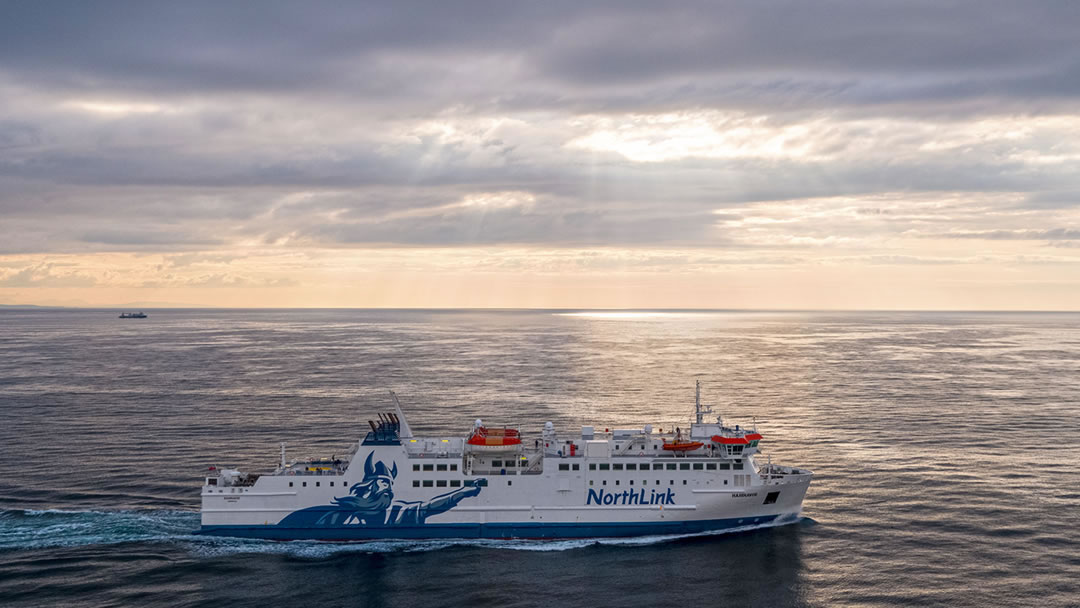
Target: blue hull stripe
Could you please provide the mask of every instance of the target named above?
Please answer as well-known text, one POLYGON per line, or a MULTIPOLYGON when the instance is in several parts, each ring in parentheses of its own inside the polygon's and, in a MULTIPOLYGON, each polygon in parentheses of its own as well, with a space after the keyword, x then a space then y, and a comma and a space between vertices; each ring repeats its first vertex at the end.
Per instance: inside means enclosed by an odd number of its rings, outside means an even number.
POLYGON ((426 524, 414 526, 355 526, 304 528, 263 525, 245 526, 215 525, 202 527, 196 534, 278 540, 314 540, 337 541, 388 539, 472 538, 497 539, 524 538, 570 538, 621 537, 693 533, 769 523, 778 515, 766 515, 753 517, 707 520, 662 522, 560 523, 496 523, 426 524))

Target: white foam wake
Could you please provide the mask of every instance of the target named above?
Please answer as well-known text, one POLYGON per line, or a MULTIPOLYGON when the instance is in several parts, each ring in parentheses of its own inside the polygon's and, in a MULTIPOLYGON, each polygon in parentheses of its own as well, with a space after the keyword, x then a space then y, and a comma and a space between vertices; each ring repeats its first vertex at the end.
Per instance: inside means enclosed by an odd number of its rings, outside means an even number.
POLYGON ((355 542, 291 541, 286 542, 197 535, 192 533, 200 525, 198 512, 163 510, 98 511, 41 510, 0 511, 0 551, 138 543, 167 543, 180 545, 195 556, 212 557, 242 553, 284 554, 302 558, 317 559, 348 553, 391 553, 433 551, 456 547, 469 547, 524 551, 564 551, 599 545, 642 546, 685 539, 738 533, 795 523, 802 519, 797 513, 766 523, 698 533, 659 535, 622 538, 593 538, 550 540, 440 539, 422 540, 383 540, 355 542))

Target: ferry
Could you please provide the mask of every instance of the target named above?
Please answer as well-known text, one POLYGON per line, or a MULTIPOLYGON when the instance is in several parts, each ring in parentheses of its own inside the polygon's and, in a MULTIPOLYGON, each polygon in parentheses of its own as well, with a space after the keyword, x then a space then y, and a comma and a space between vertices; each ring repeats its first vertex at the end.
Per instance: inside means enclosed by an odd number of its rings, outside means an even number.
POLYGON ((149 317, 145 313, 141 312, 134 313, 126 312, 122 312, 119 316, 119 318, 124 319, 141 319, 149 317))
POLYGON ((756 429, 725 425, 720 415, 708 423, 713 408, 702 405, 700 381, 696 388, 695 417, 687 429, 598 429, 586 425, 571 434, 559 433, 549 421, 536 439, 526 439, 517 428, 488 426, 478 419, 466 437, 415 437, 411 431, 397 396, 391 391, 394 410, 369 421, 370 430, 343 455, 317 459, 287 460, 285 444, 281 444, 280 465, 270 474, 255 474, 211 466, 201 491, 201 525, 198 534, 282 540, 358 541, 375 539, 470 538, 493 539, 611 537, 692 533, 795 522, 813 475, 809 470, 759 461, 761 436, 756 429))

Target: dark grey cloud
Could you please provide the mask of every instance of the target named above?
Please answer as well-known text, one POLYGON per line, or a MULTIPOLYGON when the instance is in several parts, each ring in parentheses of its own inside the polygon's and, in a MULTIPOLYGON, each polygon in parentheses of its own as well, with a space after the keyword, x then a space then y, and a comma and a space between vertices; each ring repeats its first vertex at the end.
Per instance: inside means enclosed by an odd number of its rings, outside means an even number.
MULTIPOLYGON (((1077 123, 1037 127, 1034 134, 994 138, 993 125, 961 130, 977 120, 1073 114, 1080 105, 1080 5, 1073 2, 693 2, 395 3, 191 2, 3 3, 0 14, 0 252, 210 249, 237 241, 320 245, 619 244, 736 246, 719 225, 742 217, 718 212, 752 202, 899 192, 1019 193, 1012 209, 1052 212, 1076 207, 1077 180, 1067 134, 1077 123), (636 161, 617 149, 571 145, 612 116, 612 134, 634 130, 616 121, 633 114, 710 112, 762 116, 762 136, 824 122, 790 141, 813 150, 805 156, 756 154, 753 139, 729 145, 746 153, 711 157, 691 152, 655 162, 636 161), (527 191, 536 203, 484 209, 460 205, 470 194, 527 191), (932 121, 947 133, 899 125, 882 128, 872 121, 932 121), (1027 154, 1061 157, 1055 162, 1029 162, 1027 154), (947 146, 923 146, 936 136, 947 146)), ((936 218, 932 227, 883 214, 881 222, 920 232, 1004 240, 1008 227, 968 225, 972 216, 936 218)), ((792 234, 849 236, 861 227, 791 227, 792 234)), ((1030 229, 1052 235, 1059 223, 1030 229)))
POLYGON ((1071 2, 865 2, 846 0, 814 3, 497 2, 345 3, 238 2, 234 3, 102 2, 89 4, 5 3, 0 21, 0 54, 4 72, 19 82, 69 91, 117 91, 189 97, 213 93, 270 93, 353 98, 359 104, 398 102, 397 110, 458 103, 515 107, 642 108, 691 100, 701 105, 734 103, 836 105, 994 97, 1049 100, 1076 95, 1080 86, 1080 51, 1075 43, 1080 7, 1071 2), (470 64, 482 67, 464 79, 456 77, 470 64))
POLYGON ((731 242, 712 234, 714 218, 711 214, 690 214, 648 218, 622 214, 583 210, 566 210, 542 212, 518 209, 504 209, 492 211, 478 211, 369 223, 344 223, 319 226, 299 232, 298 236, 311 238, 313 242, 345 244, 400 244, 445 246, 507 244, 536 244, 585 246, 659 244, 669 243, 723 245, 731 242))
POLYGON ((131 228, 125 229, 97 230, 81 234, 80 240, 87 243, 124 246, 161 245, 207 245, 212 246, 224 244, 220 239, 206 238, 201 238, 181 233, 147 229, 138 229, 131 228))
POLYGON ((1000 240, 1080 240, 1080 229, 1056 228, 1055 229, 999 230, 967 231, 957 231, 925 235, 932 238, 948 238, 971 239, 1000 240))

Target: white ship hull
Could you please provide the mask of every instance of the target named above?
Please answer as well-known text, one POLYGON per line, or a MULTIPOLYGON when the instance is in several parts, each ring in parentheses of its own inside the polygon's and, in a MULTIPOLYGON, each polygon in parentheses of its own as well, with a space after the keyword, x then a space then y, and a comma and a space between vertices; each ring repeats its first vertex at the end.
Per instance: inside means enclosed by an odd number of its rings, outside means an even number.
POLYGON ((372 430, 345 458, 287 463, 283 444, 281 466, 269 475, 248 475, 226 470, 207 478, 202 489, 202 534, 278 539, 353 540, 392 538, 560 538, 682 534, 795 520, 813 475, 808 471, 769 464, 759 469, 754 460, 761 436, 755 431, 702 422, 708 410, 697 399, 697 420, 686 433, 653 433, 652 427, 595 434, 592 427, 582 427, 580 436, 560 437, 548 422, 540 439, 511 446, 472 445, 506 433, 518 438, 517 430, 488 431, 478 419, 470 438, 414 438, 400 408, 369 423, 372 430))
MULTIPOLYGON (((362 467, 367 458, 363 449, 342 474, 263 476, 252 487, 203 487, 201 533, 274 539, 356 540, 386 538, 545 538, 596 537, 677 534, 765 524, 799 512, 812 475, 803 471, 765 480, 756 472, 738 475, 750 482, 736 486, 735 471, 678 470, 620 471, 589 471, 585 457, 547 459, 540 474, 503 474, 479 477, 449 471, 449 458, 411 458, 402 447, 371 448, 372 461, 401 469, 392 484, 393 502, 407 508, 450 493, 452 481, 459 491, 475 492, 446 511, 420 517, 392 518, 393 506, 382 513, 355 513, 334 503, 349 494, 350 488, 365 477, 362 467), (423 472, 424 465, 445 466, 445 471, 423 472), (578 470, 559 471, 558 464, 578 464, 578 470), (485 479, 487 485, 469 488, 465 483, 485 479), (413 471, 412 464, 421 464, 421 471, 413 471)), ((627 458, 625 464, 706 464, 708 459, 686 458, 627 458)))

